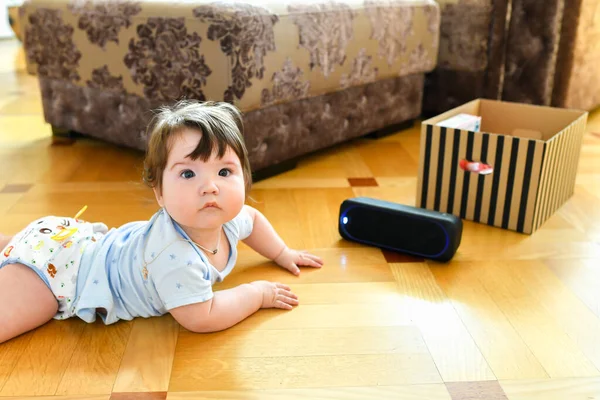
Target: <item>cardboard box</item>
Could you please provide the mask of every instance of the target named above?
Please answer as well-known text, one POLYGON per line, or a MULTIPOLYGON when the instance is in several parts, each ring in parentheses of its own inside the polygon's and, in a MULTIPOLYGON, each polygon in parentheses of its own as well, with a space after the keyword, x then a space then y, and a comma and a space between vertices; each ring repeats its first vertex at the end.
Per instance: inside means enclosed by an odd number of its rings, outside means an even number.
POLYGON ((462 218, 528 234, 534 233, 573 194, 582 140, 587 120, 588 112, 490 100, 477 99, 438 116, 422 122, 421 133, 420 160, 417 191, 417 206, 456 215, 462 218), (461 113, 482 116, 480 132, 446 128, 437 124, 461 113), (486 164, 492 169, 492 173, 469 172, 465 165, 472 166, 476 171, 486 164))

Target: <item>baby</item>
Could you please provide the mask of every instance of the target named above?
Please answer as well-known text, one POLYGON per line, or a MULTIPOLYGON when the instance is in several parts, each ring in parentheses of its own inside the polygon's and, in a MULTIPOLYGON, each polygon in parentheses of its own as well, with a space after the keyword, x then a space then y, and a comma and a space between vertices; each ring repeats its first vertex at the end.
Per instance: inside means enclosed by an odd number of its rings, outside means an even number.
POLYGON ((104 224, 86 222, 79 219, 50 216, 34 221, 12 238, 0 236, 0 343, 40 326, 52 319, 64 319, 76 316, 91 324, 99 314, 105 324, 141 317, 159 316, 168 312, 185 328, 194 332, 212 332, 229 328, 262 308, 292 309, 298 302, 297 296, 284 284, 265 281, 257 281, 213 293, 212 285, 223 280, 233 269, 237 258, 237 244, 240 239, 254 250, 296 275, 300 273, 299 266, 322 267, 323 261, 317 256, 288 248, 265 217, 257 210, 244 204, 251 185, 251 171, 243 137, 242 117, 238 110, 229 103, 182 101, 173 106, 160 109, 151 127, 143 179, 153 190, 161 209, 147 221, 132 222, 110 231, 104 224))

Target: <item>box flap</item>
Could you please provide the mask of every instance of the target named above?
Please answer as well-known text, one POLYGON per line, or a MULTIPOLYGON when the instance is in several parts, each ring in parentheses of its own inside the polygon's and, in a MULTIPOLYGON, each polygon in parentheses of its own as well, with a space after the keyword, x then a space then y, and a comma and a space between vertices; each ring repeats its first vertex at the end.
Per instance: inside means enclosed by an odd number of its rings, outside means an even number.
POLYGON ((448 111, 435 117, 429 119, 422 122, 422 124, 429 125, 435 125, 440 122, 448 119, 462 113, 474 115, 480 115, 479 111, 480 109, 480 100, 476 99, 463 105, 448 111))
POLYGON ((540 139, 547 141, 567 127, 581 116, 586 114, 586 111, 573 110, 517 103, 488 100, 481 100, 480 113, 482 117, 481 130, 485 132, 508 135, 512 135, 514 131, 521 132, 531 131, 536 132, 541 132, 542 138, 540 139))
POLYGON ((587 114, 587 111, 557 108, 551 107, 484 99, 477 99, 422 122, 425 125, 436 125, 441 122, 462 113, 469 114, 481 117, 481 132, 511 136, 517 136, 535 140, 542 140, 547 141, 562 131, 581 117, 587 114))

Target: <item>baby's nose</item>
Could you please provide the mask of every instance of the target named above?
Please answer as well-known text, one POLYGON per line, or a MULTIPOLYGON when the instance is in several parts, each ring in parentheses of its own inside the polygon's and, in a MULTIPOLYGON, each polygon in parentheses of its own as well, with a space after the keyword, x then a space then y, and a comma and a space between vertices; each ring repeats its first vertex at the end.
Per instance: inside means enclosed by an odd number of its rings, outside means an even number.
POLYGON ((213 180, 207 180, 201 187, 201 193, 204 194, 217 194, 219 190, 217 185, 216 184, 213 180))

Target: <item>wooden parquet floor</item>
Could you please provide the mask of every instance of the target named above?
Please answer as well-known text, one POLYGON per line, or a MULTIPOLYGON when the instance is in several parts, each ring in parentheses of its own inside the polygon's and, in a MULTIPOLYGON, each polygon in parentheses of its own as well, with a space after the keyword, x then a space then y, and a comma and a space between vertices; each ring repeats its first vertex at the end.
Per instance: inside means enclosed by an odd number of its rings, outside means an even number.
MULTIPOLYGON (((241 245, 238 267, 216 290, 259 279, 278 280, 290 284, 299 296, 301 305, 292 311, 263 310, 225 332, 195 335, 181 328, 170 316, 113 324, 87 324, 79 320, 55 321, 0 346, 0 399, 219 399, 508 399, 513 400, 600 399, 600 115, 591 113, 582 150, 575 195, 537 232, 529 236, 466 221, 461 247, 452 262, 444 265, 343 241, 336 230, 340 202, 353 196, 368 196, 414 206, 419 144, 419 126, 377 140, 360 139, 305 158, 295 170, 255 184, 251 204, 263 212, 290 246, 312 250, 327 262, 322 270, 306 270, 296 278, 241 245)), ((22 50, 16 41, 2 41, 0 51, 0 231, 13 234, 34 218, 50 214, 71 216, 87 203, 86 219, 102 221, 111 226, 149 217, 158 209, 151 192, 141 184, 141 153, 82 138, 69 145, 51 146, 50 128, 44 121, 36 78, 25 74, 22 50)))

